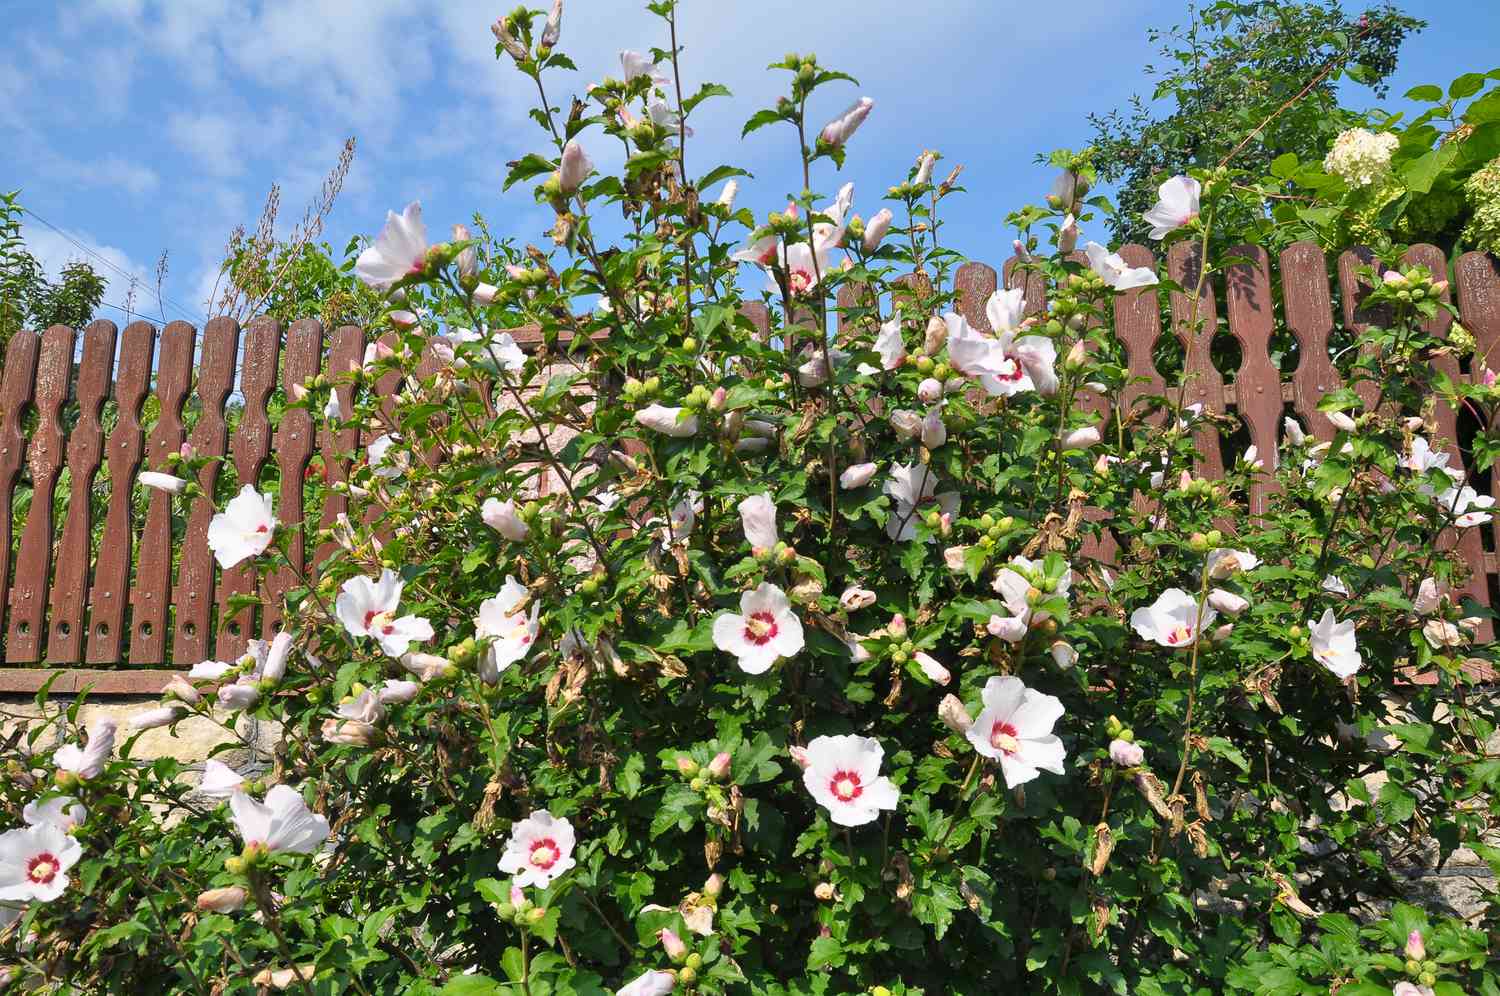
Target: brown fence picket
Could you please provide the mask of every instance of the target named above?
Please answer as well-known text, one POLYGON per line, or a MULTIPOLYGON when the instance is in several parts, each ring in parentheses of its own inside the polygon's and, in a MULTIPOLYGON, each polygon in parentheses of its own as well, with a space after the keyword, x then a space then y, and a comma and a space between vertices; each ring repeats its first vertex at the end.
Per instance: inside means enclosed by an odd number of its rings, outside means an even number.
MULTIPOLYGON (((1455 532, 1448 530, 1439 538, 1440 548, 1450 549, 1456 546, 1466 564, 1475 565, 1463 592, 1487 609, 1491 603, 1488 576, 1483 566, 1485 553, 1482 535, 1478 529, 1470 528, 1455 532)), ((1470 472, 1459 444, 1459 431, 1456 413, 1447 403, 1437 399, 1433 409, 1434 437, 1430 442, 1435 450, 1441 450, 1449 455, 1449 467, 1470 472)), ((1447 275, 1447 260, 1443 251, 1432 245, 1420 244, 1409 248, 1402 259, 1404 265, 1426 267, 1438 281, 1447 275)), ((1439 307, 1434 317, 1420 324, 1425 333, 1446 340, 1452 327, 1452 316, 1445 308, 1439 307)), ((1435 370, 1457 382, 1462 375, 1458 361, 1452 354, 1440 354, 1431 361, 1435 370)), ((1475 633, 1477 639, 1487 642, 1493 639, 1494 627, 1486 618, 1475 633)), ((1439 297, 1444 304, 1450 303, 1450 292, 1446 288, 1439 297)), ((1468 481, 1471 486, 1480 481, 1468 481)))
POLYGON ((1343 382, 1331 363, 1329 341, 1333 326, 1332 306, 1325 255, 1315 243, 1298 241, 1281 252, 1280 263, 1285 321, 1297 340, 1299 363, 1292 376, 1293 406, 1308 432, 1321 441, 1331 440, 1335 433, 1332 423, 1317 407, 1322 396, 1340 388, 1343 382))
MULTIPOLYGON (((1210 280, 1200 281, 1200 243, 1183 241, 1173 245, 1168 253, 1168 270, 1173 280, 1184 287, 1198 287, 1199 293, 1195 317, 1191 295, 1180 290, 1170 293, 1174 332, 1184 348, 1184 383, 1180 404, 1185 409, 1192 404, 1202 404, 1204 412, 1224 413, 1226 408, 1223 378, 1212 362, 1211 343, 1218 330, 1215 295, 1210 280)), ((1211 480, 1223 478, 1224 470, 1219 432, 1213 425, 1205 421, 1194 432, 1196 453, 1195 471, 1198 476, 1211 480)))
MULTIPOLYGON (((368 461, 367 451, 369 444, 387 433, 399 434, 394 430, 396 405, 395 398, 402 384, 403 376, 398 368, 386 372, 376 381, 370 394, 377 399, 384 420, 372 427, 365 427, 360 434, 359 443, 361 450, 355 463, 368 461)), ((372 493, 365 506, 362 522, 367 525, 374 524, 381 516, 383 509, 376 495, 372 493)), ((393 333, 385 333, 377 341, 393 349, 399 347, 399 341, 393 333)), ((389 539, 389 532, 383 529, 378 529, 375 536, 383 543, 389 539)))
MULTIPOLYGON (((173 655, 176 661, 187 663, 201 661, 208 657, 211 616, 215 601, 215 561, 207 542, 208 525, 218 509, 215 497, 221 462, 209 461, 198 477, 204 495, 194 500, 189 510, 175 595, 176 621, 173 655)), ((216 317, 206 323, 198 374, 197 395, 201 408, 190 441, 199 456, 224 457, 228 436, 224 407, 234 383, 236 357, 240 332, 238 323, 228 317, 216 317)))
POLYGON ((133 519, 134 484, 144 450, 144 435, 139 417, 149 386, 157 332, 151 324, 140 321, 128 325, 123 334, 113 396, 119 417, 108 441, 110 495, 90 599, 89 632, 87 655, 88 663, 107 663, 121 660, 135 531, 133 519))
POLYGON ((964 317, 971 328, 986 333, 991 331, 986 312, 986 302, 997 290, 999 276, 992 266, 976 261, 969 261, 960 266, 954 274, 954 284, 956 295, 955 310, 964 317))
POLYGON ((768 343, 770 338, 769 325, 769 312, 764 303, 757 301, 748 301, 742 303, 739 308, 740 314, 748 320, 752 327, 752 339, 763 344, 768 343))
MULTIPOLYGON (((1486 371, 1500 371, 1500 259, 1478 252, 1469 252, 1460 256, 1453 266, 1462 323, 1475 337, 1476 349, 1472 364, 1472 375, 1477 379, 1483 377, 1486 371)), ((1500 474, 1491 470, 1491 496, 1500 496, 1500 474)), ((1500 517, 1496 517, 1491 524, 1498 550, 1500 548, 1500 517)))
MULTIPOLYGON (((305 481, 315 441, 312 413, 305 408, 287 408, 276 430, 275 446, 280 474, 280 488, 277 501, 277 516, 290 526, 306 522, 305 481)), ((318 374, 322 360, 323 337, 321 324, 312 318, 294 322, 286 335, 281 382, 284 393, 289 397, 293 391, 318 374)), ((306 529, 294 529, 288 535, 287 552, 290 565, 267 577, 264 588, 262 638, 270 640, 281 624, 284 593, 301 582, 298 577, 306 568, 306 529)))
POLYGON ((70 496, 61 540, 56 555, 56 567, 48 620, 47 661, 52 664, 81 662, 84 643, 84 612, 89 584, 93 520, 91 494, 102 456, 103 432, 100 417, 110 386, 118 328, 110 321, 95 321, 85 330, 76 391, 80 415, 68 441, 67 451, 70 485, 70 496))
POLYGON ((1034 315, 1044 313, 1047 307, 1046 284, 1045 277, 1039 272, 1021 268, 1022 258, 1013 255, 1004 262, 1002 269, 1003 282, 1006 289, 1024 287, 1024 315, 1034 315))
MULTIPOLYGON (((1166 414, 1158 408, 1142 415, 1136 415, 1135 408, 1142 397, 1163 397, 1166 391, 1165 380, 1155 366, 1155 349, 1161 334, 1159 294, 1154 284, 1129 290, 1115 297, 1113 306, 1116 337, 1124 347, 1128 382, 1121 395, 1121 407, 1127 419, 1142 418, 1147 424, 1159 426, 1165 422, 1166 414)), ((1118 253, 1130 267, 1155 267, 1155 255, 1146 247, 1132 243, 1122 247, 1118 253)))
MULTIPOLYGON (((1357 271, 1362 267, 1373 267, 1379 272, 1381 262, 1365 247, 1357 247, 1341 254, 1338 261, 1338 270, 1344 326, 1353 338, 1362 335, 1372 326, 1387 324, 1389 319, 1387 309, 1380 307, 1367 307, 1364 302, 1374 288, 1357 271)), ((1370 410, 1376 402, 1380 392, 1379 384, 1366 379, 1354 384, 1355 393, 1360 397, 1366 410, 1370 410)), ((1372 350, 1371 346, 1363 346, 1360 351, 1367 356, 1372 350)))
POLYGON ((74 329, 56 325, 43 332, 32 402, 40 418, 29 442, 27 456, 33 491, 17 557, 16 578, 10 595, 11 611, 6 643, 8 661, 33 662, 41 659, 54 527, 54 496, 64 457, 65 431, 61 421, 62 407, 69 395, 75 339, 74 329))
POLYGON ((21 330, 13 336, 6 351, 4 368, 0 375, 0 620, 9 604, 14 496, 25 454, 26 439, 22 429, 23 419, 31 401, 39 354, 40 336, 21 330))
MULTIPOLYGON (((149 493, 146 521, 141 538, 139 560, 130 598, 131 630, 129 649, 131 663, 161 663, 165 657, 175 544, 172 535, 174 496, 152 489, 149 493)), ((146 465, 150 470, 165 471, 167 458, 181 448, 185 435, 182 412, 192 380, 196 330, 186 322, 172 322, 162 331, 156 393, 159 404, 158 420, 147 442, 146 465)))
POLYGON ((1231 333, 1240 341, 1242 358, 1235 380, 1236 408, 1249 429, 1250 440, 1267 472, 1252 479, 1249 495, 1249 512, 1255 518, 1265 515, 1278 457, 1278 439, 1283 407, 1280 372, 1270 359, 1269 348, 1275 325, 1268 256, 1261 247, 1244 245, 1229 249, 1229 256, 1245 257, 1246 261, 1233 263, 1226 269, 1226 313, 1231 333))
POLYGON ((872 292, 868 284, 845 283, 840 286, 836 297, 837 319, 837 341, 842 344, 854 338, 861 328, 868 328, 873 332, 878 312, 878 299, 872 292), (865 308, 876 308, 876 314, 850 314, 865 308))
MULTIPOLYGON (((282 327, 274 318, 262 317, 252 321, 247 328, 240 375, 240 391, 244 400, 243 410, 229 447, 236 471, 237 489, 248 484, 260 492, 259 476, 270 454, 271 436, 268 403, 277 382, 282 327)), ((248 640, 256 635, 254 610, 251 606, 232 613, 229 601, 236 595, 254 593, 255 577, 251 564, 243 563, 221 572, 218 590, 219 610, 214 654, 218 660, 232 660, 243 654, 248 640)), ((179 610, 179 630, 182 615, 179 610)))
MULTIPOLYGON (((332 422, 325 421, 319 444, 325 485, 320 529, 330 529, 341 515, 348 513, 348 494, 341 486, 348 481, 352 455, 358 444, 358 428, 352 424, 335 430, 332 422)), ((327 377, 335 385, 333 389, 343 416, 338 422, 346 422, 353 409, 355 387, 349 380, 349 373, 361 365, 365 346, 363 330, 353 326, 342 326, 333 333, 327 365, 327 377)), ((337 548, 336 544, 328 540, 315 551, 313 565, 315 571, 337 548)))

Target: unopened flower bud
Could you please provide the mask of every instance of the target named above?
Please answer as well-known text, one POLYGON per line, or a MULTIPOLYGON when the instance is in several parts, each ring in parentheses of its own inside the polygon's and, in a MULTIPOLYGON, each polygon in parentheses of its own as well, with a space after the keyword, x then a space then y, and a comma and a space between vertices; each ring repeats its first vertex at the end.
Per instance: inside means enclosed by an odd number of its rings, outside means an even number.
POLYGON ((179 676, 175 676, 164 686, 162 692, 164 698, 176 699, 189 705, 196 705, 201 699, 201 695, 196 688, 179 676))
POLYGON ((699 764, 687 755, 679 755, 676 759, 676 766, 680 773, 686 777, 691 777, 696 776, 699 770, 699 764))
POLYGON ((940 719, 949 729, 958 734, 962 735, 966 733, 972 725, 973 721, 963 704, 955 695, 949 694, 943 697, 938 706, 938 714, 940 719))
POLYGON ((1097 426, 1089 426, 1067 433, 1063 439, 1063 449, 1088 449, 1101 441, 1101 432, 1097 426))
POLYGON ((896 613, 892 617, 887 626, 887 632, 891 637, 899 640, 904 638, 908 633, 907 625, 904 615, 900 613, 896 613))
POLYGON ((1128 768, 1140 766, 1144 760, 1144 751, 1139 745, 1122 739, 1114 739, 1109 746, 1109 753, 1113 763, 1122 768, 1128 768))
POLYGON ((731 765, 731 755, 727 752, 720 751, 709 763, 707 770, 709 777, 717 781, 723 781, 729 776, 731 765))
POLYGON ((812 762, 811 754, 803 747, 793 745, 789 747, 789 753, 794 762, 801 768, 805 770, 811 766, 812 762))
POLYGON ((1406 958, 1415 961, 1422 961, 1426 956, 1426 952, 1424 940, 1420 930, 1412 929, 1409 933, 1406 940, 1405 951, 1406 958))
POLYGON ((491 30, 494 35, 508 54, 518 62, 525 60, 530 56, 526 49, 515 36, 507 19, 503 18, 495 21, 492 25, 491 30))
POLYGON ((943 396, 943 386, 940 380, 930 377, 922 380, 918 387, 918 398, 925 403, 932 403, 938 401, 943 396))
POLYGON ((814 895, 818 900, 826 902, 834 900, 836 896, 836 891, 831 882, 824 881, 819 883, 815 886, 814 895))
POLYGON ((593 170, 594 165, 577 139, 568 141, 564 147, 557 176, 559 186, 563 194, 573 194, 593 170))
POLYGON ((940 317, 934 316, 929 318, 926 328, 923 347, 924 352, 930 356, 935 354, 942 350, 947 341, 947 326, 940 317))
POLYGON ((231 913, 243 907, 247 898, 247 891, 238 885, 207 890, 199 894, 196 901, 196 908, 201 912, 231 913))
POLYGON ((864 227, 862 247, 866 253, 872 253, 877 249, 890 228, 893 220, 893 212, 888 208, 882 208, 871 217, 864 227))
POLYGON ((667 956, 675 963, 680 963, 686 958, 687 952, 686 946, 679 936, 669 928, 663 928, 658 931, 658 938, 662 945, 667 956))
POLYGON ((1244 611, 1249 605, 1248 600, 1233 592, 1218 587, 1210 591, 1207 600, 1209 605, 1228 616, 1235 617, 1244 611))

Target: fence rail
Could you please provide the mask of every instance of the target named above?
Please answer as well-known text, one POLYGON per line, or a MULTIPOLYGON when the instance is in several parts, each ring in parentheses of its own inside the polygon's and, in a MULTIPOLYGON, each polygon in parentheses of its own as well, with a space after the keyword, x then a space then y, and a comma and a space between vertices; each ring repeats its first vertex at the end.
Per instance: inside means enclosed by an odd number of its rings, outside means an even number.
MULTIPOLYGON (((238 657, 250 637, 275 632, 283 593, 329 554, 326 546, 308 555, 301 532, 294 535, 289 568, 263 582, 260 608, 228 612, 230 599, 252 591, 248 569, 218 570, 205 540, 213 505, 199 497, 182 518, 168 495, 134 486, 141 469, 159 469, 184 441, 225 462, 208 466, 199 481, 209 495, 226 469, 240 482, 260 484, 269 468, 279 481, 276 508, 281 521, 326 525, 348 509, 348 497, 326 488, 312 508, 304 481, 315 461, 328 484, 346 480, 359 440, 354 429, 318 431, 307 411, 273 406, 277 391, 320 372, 338 374, 362 362, 366 332, 348 325, 328 333, 315 321, 238 323, 219 317, 208 322, 201 337, 190 324, 92 323, 81 334, 63 326, 13 337, 0 372, 0 606, 5 640, 0 692, 34 692, 57 668, 66 672, 52 687, 64 692, 92 684, 97 694, 155 692, 172 675, 204 659, 238 657), (32 489, 25 515, 14 516, 19 486, 32 489), (236 421, 225 408, 235 390, 244 398, 236 421), (67 500, 60 524, 53 516, 64 478, 67 500)), ((1164 309, 1157 287, 1137 289, 1115 298, 1114 327, 1135 382, 1127 389, 1127 406, 1167 389, 1158 361, 1163 315, 1181 348, 1186 402, 1237 415, 1260 454, 1274 454, 1288 408, 1318 439, 1331 439, 1335 429, 1316 406, 1322 395, 1343 385, 1331 351, 1370 323, 1356 269, 1375 260, 1358 249, 1340 256, 1330 284, 1328 262, 1318 246, 1299 242, 1272 260, 1257 246, 1240 247, 1219 288, 1210 283, 1199 302, 1202 330, 1194 334, 1189 296, 1173 291, 1164 309), (1218 370, 1211 350, 1225 326, 1240 350, 1238 369, 1218 370), (1290 330, 1296 367, 1285 377, 1270 352, 1278 329, 1290 330), (1342 308, 1341 325, 1334 314, 1335 289, 1342 308)), ((1437 361, 1453 377, 1500 368, 1500 263, 1474 252, 1449 263, 1435 246, 1415 246, 1404 259, 1450 275, 1463 323, 1478 343, 1474 371, 1450 357, 1437 361)), ((984 263, 969 262, 956 271, 957 308, 975 328, 989 332, 983 304, 1003 275, 984 263)), ((1456 541, 1474 571, 1466 593, 1488 607, 1497 564, 1494 532, 1469 529, 1456 541)), ((1235 441, 1203 427, 1196 438, 1198 474, 1220 478, 1235 441)), ((1461 416, 1441 405, 1435 413, 1439 445, 1461 466, 1461 416)), ((1195 247, 1180 242, 1167 255, 1167 270, 1181 286, 1197 283, 1195 247)), ((1120 252, 1132 267, 1153 264, 1151 250, 1132 244, 1120 252)), ((1046 308, 1040 281, 1033 276, 1025 290, 1029 313, 1046 308)), ((1265 511, 1269 484, 1258 484, 1250 495, 1251 516, 1265 511)), ((370 388, 380 397, 391 397, 402 385, 391 374, 370 388)), ((751 303, 744 312, 767 335, 765 307, 751 303)), ((1441 313, 1428 330, 1445 337, 1452 319, 1441 313)), ((1007 280, 1021 278, 1012 259, 1001 269, 1007 280)), ((348 411, 353 387, 344 387, 341 400, 348 411)), ((1091 552, 1107 557, 1108 537, 1091 552)), ((1485 474, 1475 488, 1494 493, 1485 474)), ((855 303, 846 286, 839 304, 855 303)))

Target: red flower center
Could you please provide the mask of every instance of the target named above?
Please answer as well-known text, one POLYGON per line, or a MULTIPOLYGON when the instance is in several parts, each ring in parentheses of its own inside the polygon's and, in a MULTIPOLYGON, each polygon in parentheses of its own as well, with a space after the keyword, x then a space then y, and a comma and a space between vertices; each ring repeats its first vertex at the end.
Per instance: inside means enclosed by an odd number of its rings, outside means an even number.
POLYGON ((1016 728, 1008 722, 998 721, 993 724, 990 734, 990 744, 996 749, 1008 754, 1015 754, 1019 747, 1017 732, 1016 728))
POLYGON ((534 842, 529 857, 530 863, 535 867, 545 871, 550 869, 559 859, 561 855, 560 849, 552 838, 544 838, 534 842))
POLYGON ((378 633, 389 636, 394 630, 394 623, 393 612, 386 610, 369 610, 365 615, 365 629, 372 634, 378 633))
POLYGON ((27 875, 30 881, 39 885, 43 885, 51 883, 60 870, 60 864, 57 858, 49 852, 43 852, 36 855, 29 860, 27 867, 27 875))
POLYGON ((753 613, 745 619, 744 636, 747 641, 758 646, 763 646, 778 635, 779 628, 773 615, 768 612, 763 611, 753 613))
POLYGON ((805 292, 813 285, 814 277, 812 273, 804 269, 794 269, 789 271, 788 277, 789 287, 792 294, 800 294, 805 292))
POLYGON ((996 375, 998 379, 1011 382, 1020 381, 1025 375, 1025 370, 1015 358, 1007 356, 1001 366, 1001 371, 996 375))
POLYGON ((840 801, 849 802, 859 797, 863 791, 861 778, 855 771, 836 771, 831 779, 829 785, 831 793, 840 801))
POLYGON ((1183 644, 1188 642, 1192 639, 1193 631, 1191 626, 1184 624, 1181 624, 1169 630, 1166 636, 1167 643, 1174 646, 1183 644))

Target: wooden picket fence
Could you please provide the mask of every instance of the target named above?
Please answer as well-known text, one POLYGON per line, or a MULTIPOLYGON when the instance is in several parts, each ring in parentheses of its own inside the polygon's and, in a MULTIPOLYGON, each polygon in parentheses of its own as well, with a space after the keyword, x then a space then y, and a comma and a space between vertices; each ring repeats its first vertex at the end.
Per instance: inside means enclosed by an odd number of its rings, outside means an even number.
MULTIPOLYGON (((282 596, 304 571, 314 574, 327 548, 307 552, 300 533, 292 540, 291 568, 265 581, 259 609, 227 610, 231 599, 252 589, 248 569, 218 570, 205 541, 212 504, 198 498, 186 512, 166 494, 150 490, 137 517, 137 473, 159 468, 186 440, 200 453, 227 458, 205 470, 201 482, 209 495, 226 467, 241 482, 259 482, 273 459, 281 481, 275 507, 282 522, 301 522, 308 513, 305 475, 315 459, 327 484, 346 480, 361 440, 354 429, 318 430, 306 410, 289 409, 272 425, 273 393, 322 371, 334 375, 360 364, 367 341, 362 329, 344 326, 327 334, 316 321, 238 323, 224 318, 209 320, 200 338, 193 325, 132 323, 121 334, 108 320, 93 323, 79 336, 66 326, 14 336, 0 372, 0 595, 4 640, 0 692, 33 692, 58 669, 57 692, 92 686, 96 694, 153 693, 175 673, 205 659, 232 659, 254 635, 269 636, 278 624, 282 596), (12 522, 13 501, 25 467, 33 493, 22 523, 12 522), (59 531, 52 512, 63 472, 68 474, 68 498, 59 531), (109 477, 101 531, 94 521, 101 465, 109 477), (232 434, 225 404, 237 389, 244 407, 232 434), (107 439, 102 414, 109 400, 117 413, 107 439), (182 414, 190 400, 198 416, 189 433, 182 414), (142 413, 152 392, 160 410, 154 421, 142 413)), ((1193 332, 1187 295, 1173 292, 1165 310, 1154 287, 1128 292, 1115 301, 1114 325, 1136 382, 1128 390, 1129 401, 1166 391, 1157 356, 1164 312, 1181 348, 1187 402, 1238 414, 1260 454, 1274 454, 1288 408, 1317 438, 1331 438, 1334 430, 1316 403, 1342 384, 1332 353, 1378 317, 1365 313, 1356 268, 1373 261, 1367 252, 1345 252, 1335 269, 1343 322, 1336 322, 1327 259, 1316 245, 1299 242, 1280 253, 1275 273, 1264 250, 1250 245, 1231 252, 1240 259, 1200 298, 1200 331, 1193 332), (1236 371, 1217 370, 1209 348, 1221 325, 1219 300, 1242 359, 1236 371), (1295 370, 1285 379, 1271 357, 1279 298, 1282 323, 1295 340, 1295 370)), ((1462 319, 1488 369, 1500 369, 1500 264, 1490 256, 1469 252, 1451 266, 1436 247, 1416 246, 1405 258, 1451 276, 1462 319)), ((1491 529, 1469 529, 1457 541, 1475 572, 1466 592, 1482 605, 1491 605, 1499 521, 1491 529)), ((986 264, 971 261, 955 273, 959 310, 975 328, 990 332, 983 304, 1002 276, 986 264)), ((1206 427, 1196 437, 1199 475, 1220 478, 1234 441, 1206 427)), ((1178 243, 1167 255, 1167 270, 1180 285, 1193 286, 1198 278, 1194 247, 1178 243)), ((1437 436, 1459 465, 1460 415, 1440 407, 1437 436)), ((348 498, 327 488, 308 534, 348 510, 348 498)), ((1152 251, 1132 244, 1120 252, 1133 267, 1153 263, 1152 251)), ((1039 279, 1026 287, 1028 312, 1046 307, 1039 279)), ((765 307, 748 303, 746 316, 768 333, 765 307)), ((401 388, 394 374, 371 387, 384 398, 401 388)), ((1265 510, 1265 485, 1251 495, 1251 515, 1265 510)), ((1444 314, 1429 331, 1446 336, 1451 322, 1444 314)), ((1470 376, 1455 360, 1444 359, 1448 374, 1470 376)), ((341 400, 348 411, 353 388, 344 387, 341 400)), ((1486 474, 1472 483, 1490 492, 1486 474)), ((520 329, 522 345, 536 337, 520 329)))

